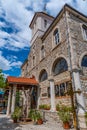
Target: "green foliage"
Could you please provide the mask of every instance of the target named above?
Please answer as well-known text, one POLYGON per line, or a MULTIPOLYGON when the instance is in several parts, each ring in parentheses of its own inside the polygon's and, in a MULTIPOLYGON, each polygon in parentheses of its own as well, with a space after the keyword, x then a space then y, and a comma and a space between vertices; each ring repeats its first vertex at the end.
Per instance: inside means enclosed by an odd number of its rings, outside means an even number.
POLYGON ((16 106, 19 106, 20 99, 21 93, 22 92, 18 91, 16 93, 16 106))
POLYGON ((0 88, 4 89, 6 85, 4 76, 1 69, 0 70, 0 88))
POLYGON ((35 122, 40 119, 42 118, 42 117, 39 111, 36 110, 32 110, 32 108, 29 112, 28 118, 29 117, 30 118, 35 122))
POLYGON ((60 104, 57 104, 56 106, 56 110, 59 111, 60 109, 60 104))
POLYGON ((50 105, 46 104, 41 104, 40 106, 39 104, 39 109, 49 110, 50 109, 50 105))
POLYGON ((41 113, 38 111, 37 114, 37 120, 42 119, 41 113))
POLYGON ((71 107, 70 107, 63 105, 62 105, 59 110, 58 112, 59 118, 64 122, 62 123, 69 122, 71 118, 70 114, 71 110, 71 107))
POLYGON ((87 112, 85 112, 85 114, 86 124, 87 126, 87 112))
POLYGON ((12 119, 19 119, 20 118, 22 113, 20 108, 18 107, 16 107, 15 110, 12 115, 11 114, 12 119))

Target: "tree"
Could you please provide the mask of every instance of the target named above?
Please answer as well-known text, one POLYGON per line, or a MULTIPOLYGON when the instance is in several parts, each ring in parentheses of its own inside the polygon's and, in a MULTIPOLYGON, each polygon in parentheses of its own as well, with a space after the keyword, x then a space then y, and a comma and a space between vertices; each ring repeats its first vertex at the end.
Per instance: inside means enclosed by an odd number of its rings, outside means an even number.
POLYGON ((6 85, 5 78, 4 79, 4 74, 2 73, 2 69, 0 69, 0 88, 4 89, 6 85))

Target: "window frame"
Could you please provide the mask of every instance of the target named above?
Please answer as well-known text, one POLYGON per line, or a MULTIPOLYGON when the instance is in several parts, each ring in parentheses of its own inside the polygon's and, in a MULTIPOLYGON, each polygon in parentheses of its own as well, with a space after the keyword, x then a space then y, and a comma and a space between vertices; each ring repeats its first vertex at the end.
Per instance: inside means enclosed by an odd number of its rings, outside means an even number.
POLYGON ((48 74, 47 71, 44 69, 40 72, 40 75, 39 75, 39 82, 42 82, 48 79, 48 74), (42 78, 44 74, 45 75, 45 78, 44 79, 42 78), (43 79, 43 80, 42 79, 43 79))
POLYGON ((44 59, 45 57, 45 48, 43 44, 40 51, 40 60, 44 59))
POLYGON ((53 41, 55 46, 57 46, 60 42, 60 33, 59 28, 56 28, 53 33, 53 41))
POLYGON ((87 29, 87 25, 83 24, 82 27, 82 32, 83 38, 86 42, 87 40, 87 33, 86 35, 87 31, 86 33, 87 29), (85 30, 85 28, 86 28, 86 29, 85 30))
POLYGON ((62 73, 68 71, 68 64, 65 58, 62 57, 58 58, 54 61, 54 63, 53 63, 52 72, 53 72, 53 75, 58 75, 62 73), (62 62, 61 62, 63 60, 66 63, 62 67, 64 66, 67 67, 67 68, 65 68, 62 70, 62 68, 56 66, 60 66, 62 62), (57 71, 57 73, 55 73, 55 70, 59 68, 59 70, 57 71), (58 65, 59 64, 59 65, 58 65), (65 65, 66 65, 66 66, 65 65), (58 72, 59 71, 59 72, 58 72))
POLYGON ((48 27, 47 26, 47 21, 48 20, 44 19, 44 28, 48 27))
MULTIPOLYGON (((87 66, 86 66, 82 64, 86 64, 82 62, 85 62, 83 61, 85 57, 87 58, 87 54, 85 54, 82 58, 81 63, 81 67, 87 67, 87 66)), ((85 60, 87 61, 87 59, 85 60)))
MULTIPOLYGON (((67 81, 59 84, 56 84, 54 87, 55 91, 55 95, 56 99, 58 97, 63 97, 67 96, 67 94, 65 95, 64 91, 65 93, 68 88, 68 82, 70 81, 67 81), (64 89, 63 93, 62 93, 61 89, 62 91, 61 87, 64 83, 64 89), (56 91, 58 88, 58 93, 56 93, 56 91)), ((50 92, 50 87, 47 88, 48 98, 50 98, 51 97, 50 92)))
POLYGON ((36 61, 36 59, 35 54, 32 59, 32 64, 34 68, 36 61))

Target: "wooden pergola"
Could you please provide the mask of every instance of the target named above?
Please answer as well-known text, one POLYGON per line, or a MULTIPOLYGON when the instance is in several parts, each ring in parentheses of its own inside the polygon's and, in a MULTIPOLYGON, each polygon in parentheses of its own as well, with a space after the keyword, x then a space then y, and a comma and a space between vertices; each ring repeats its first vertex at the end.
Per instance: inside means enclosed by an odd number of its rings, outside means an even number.
POLYGON ((7 108, 7 115, 11 114, 13 113, 15 109, 16 93, 16 92, 21 90, 23 93, 22 98, 24 98, 23 106, 26 108, 27 106, 27 109, 34 107, 34 108, 38 108, 38 97, 39 97, 38 93, 39 85, 35 78, 34 77, 30 78, 20 77, 16 77, 8 76, 6 82, 7 80, 7 83, 9 87, 8 103, 7 108), (32 101, 35 97, 36 99, 33 103, 32 101))

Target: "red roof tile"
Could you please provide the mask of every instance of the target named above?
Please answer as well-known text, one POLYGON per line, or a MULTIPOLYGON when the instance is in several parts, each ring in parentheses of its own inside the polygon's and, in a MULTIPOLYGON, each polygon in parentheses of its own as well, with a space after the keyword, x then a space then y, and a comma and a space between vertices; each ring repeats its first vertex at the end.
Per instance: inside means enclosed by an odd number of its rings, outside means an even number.
POLYGON ((9 76, 7 77, 7 81, 9 84, 14 83, 18 84, 16 83, 23 84, 34 85, 38 85, 38 83, 35 78, 31 78, 19 77, 15 77, 9 76))

